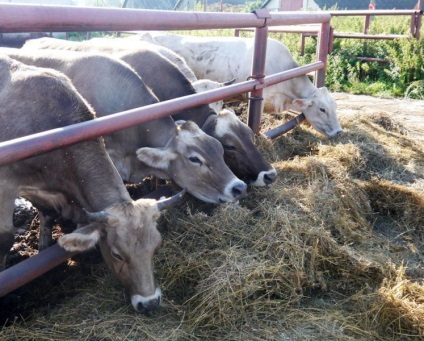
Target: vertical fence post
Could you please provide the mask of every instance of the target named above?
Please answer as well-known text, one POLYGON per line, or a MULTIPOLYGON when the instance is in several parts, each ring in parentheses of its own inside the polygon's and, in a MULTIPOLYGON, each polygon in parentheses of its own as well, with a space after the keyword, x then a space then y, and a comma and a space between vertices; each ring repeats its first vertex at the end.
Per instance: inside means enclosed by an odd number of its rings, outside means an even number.
MULTIPOLYGON (((257 79, 260 81, 265 77, 265 67, 266 53, 268 29, 266 22, 271 16, 267 10, 261 9, 253 12, 257 17, 264 20, 264 26, 255 28, 254 54, 253 52, 252 70, 250 78, 257 79)), ((255 134, 259 133, 261 117, 263 86, 258 84, 250 94, 249 99, 249 109, 248 124, 255 134)))
POLYGON ((305 42, 306 36, 305 38, 305 33, 302 32, 301 35, 301 50, 300 55, 303 56, 305 52, 305 42))
POLYGON ((412 15, 411 16, 411 27, 410 31, 412 36, 414 37, 418 40, 420 37, 420 32, 422 21, 422 0, 418 0, 414 8, 416 10, 420 11, 420 13, 412 15))
POLYGON ((422 13, 421 13, 417 15, 416 22, 416 28, 415 37, 417 40, 420 39, 420 33, 422 22, 422 13))
POLYGON ((363 32, 365 34, 369 33, 368 32, 369 27, 370 23, 370 15, 365 15, 364 29, 363 32))
MULTIPOLYGON (((329 48, 330 46, 330 41, 331 27, 330 22, 325 22, 321 24, 321 29, 319 32, 317 48, 317 60, 322 61, 325 66, 324 68, 316 71, 315 80, 315 84, 317 88, 324 86, 325 82, 326 67, 329 48)), ((331 39, 332 41, 332 36, 331 39)))

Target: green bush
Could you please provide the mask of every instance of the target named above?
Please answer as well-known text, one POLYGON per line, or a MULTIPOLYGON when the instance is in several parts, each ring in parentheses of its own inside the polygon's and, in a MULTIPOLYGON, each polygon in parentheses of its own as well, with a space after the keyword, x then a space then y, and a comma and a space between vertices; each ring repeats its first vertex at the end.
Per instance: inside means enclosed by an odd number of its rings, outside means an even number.
MULTIPOLYGON (((326 86, 333 90, 382 96, 406 96, 420 99, 424 98, 424 43, 424 39, 417 40, 412 38, 401 38, 394 40, 368 40, 335 38, 332 52, 328 58, 326 86), (377 58, 387 60, 387 62, 372 62, 360 61, 361 57, 377 58)), ((410 18, 404 16, 382 17, 373 17, 368 32, 372 34, 398 34, 407 35, 409 32, 410 18)), ((280 40, 288 47, 300 65, 309 63, 315 59, 316 39, 306 38, 305 55, 299 56, 300 39, 297 41, 285 34, 280 40)), ((331 23, 336 32, 363 33, 364 17, 334 17, 331 23)))

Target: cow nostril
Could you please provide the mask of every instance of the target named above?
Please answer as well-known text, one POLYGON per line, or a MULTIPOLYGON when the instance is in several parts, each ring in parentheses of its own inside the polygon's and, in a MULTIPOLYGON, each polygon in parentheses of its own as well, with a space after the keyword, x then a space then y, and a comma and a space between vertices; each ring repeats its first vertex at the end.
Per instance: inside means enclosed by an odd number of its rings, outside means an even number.
POLYGON ((136 308, 139 313, 146 313, 147 311, 146 307, 144 306, 142 302, 140 302, 137 304, 137 308, 136 308))
POLYGON ((264 182, 267 184, 269 184, 273 183, 276 179, 277 175, 274 173, 270 173, 272 174, 265 174, 264 178, 264 182))
POLYGON ((339 136, 343 134, 343 130, 341 130, 337 132, 336 135, 339 136))
POLYGON ((141 313, 147 313, 156 309, 159 307, 161 301, 160 297, 157 297, 157 298, 150 300, 147 302, 143 302, 145 303, 139 302, 137 305, 137 311, 141 313))
POLYGON ((247 185, 243 183, 241 184, 235 185, 232 189, 232 193, 235 198, 239 198, 243 196, 246 192, 247 185))

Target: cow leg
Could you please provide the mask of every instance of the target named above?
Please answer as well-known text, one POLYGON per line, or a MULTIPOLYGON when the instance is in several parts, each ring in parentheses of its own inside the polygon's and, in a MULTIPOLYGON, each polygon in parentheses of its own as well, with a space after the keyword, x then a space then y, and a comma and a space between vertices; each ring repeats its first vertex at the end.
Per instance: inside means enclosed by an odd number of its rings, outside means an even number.
POLYGON ((6 262, 7 256, 9 252, 13 245, 14 239, 14 235, 13 230, 8 232, 4 232, 4 231, 0 233, 0 271, 4 270, 6 266, 6 262))
POLYGON ((40 222, 39 231, 39 239, 38 248, 40 252, 53 244, 52 231, 54 224, 55 218, 52 217, 43 213, 43 212, 39 211, 39 218, 40 222))
POLYGON ((17 195, 13 191, 9 191, 1 185, 0 187, 0 217, 1 221, 0 228, 0 271, 4 270, 6 266, 6 260, 7 256, 13 245, 14 239, 13 215, 14 207, 14 200, 17 195))

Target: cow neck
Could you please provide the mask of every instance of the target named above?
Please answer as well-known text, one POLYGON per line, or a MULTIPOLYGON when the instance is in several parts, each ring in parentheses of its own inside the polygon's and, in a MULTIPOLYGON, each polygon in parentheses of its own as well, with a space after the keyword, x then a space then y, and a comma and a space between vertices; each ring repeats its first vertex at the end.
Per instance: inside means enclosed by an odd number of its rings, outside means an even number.
POLYGON ((293 99, 300 98, 310 98, 314 96, 317 90, 317 88, 311 82, 305 74, 304 76, 300 76, 287 81, 291 85, 289 89, 292 91, 290 91, 290 95, 293 99))
POLYGON ((76 192, 78 192, 77 199, 82 206, 94 211, 99 211, 118 203, 126 201, 132 201, 119 174, 103 147, 98 149, 99 145, 104 143, 97 139, 73 146, 71 156, 75 162, 71 165, 74 167, 77 186, 76 192))
POLYGON ((204 132, 206 130, 209 124, 213 121, 217 119, 218 115, 215 113, 213 113, 209 115, 206 119, 201 126, 201 128, 204 132))

